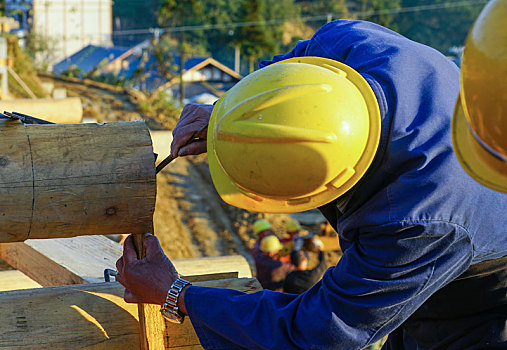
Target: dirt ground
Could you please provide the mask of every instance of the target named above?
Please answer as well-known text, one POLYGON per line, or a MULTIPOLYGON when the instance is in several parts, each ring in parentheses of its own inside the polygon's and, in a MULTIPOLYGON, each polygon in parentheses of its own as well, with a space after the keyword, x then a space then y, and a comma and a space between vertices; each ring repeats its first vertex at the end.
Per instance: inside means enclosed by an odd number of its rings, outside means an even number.
MULTIPOLYGON (((157 198, 154 219, 154 233, 158 237, 165 252, 171 259, 239 254, 245 257, 255 273, 253 261, 250 252, 255 238, 250 226, 257 218, 265 218, 270 221, 278 234, 283 233, 283 224, 290 216, 282 215, 251 213, 228 205, 218 196, 211 181, 208 168, 206 155, 192 157, 180 158, 169 165, 157 176, 157 198)), ((110 87, 103 84, 91 82, 84 83, 68 79, 51 79, 56 87, 63 87, 67 89, 67 95, 80 97, 83 104, 85 117, 94 118, 100 122, 111 122, 143 119, 138 110, 137 101, 143 98, 116 87, 110 87)), ((320 222, 313 221, 302 225, 304 229, 317 234, 320 229, 320 222)), ((337 263, 340 252, 328 252, 326 258, 329 265, 337 263)), ((145 119, 150 128, 158 128, 160 121, 145 119)), ((41 80, 50 80, 46 75, 41 80)))

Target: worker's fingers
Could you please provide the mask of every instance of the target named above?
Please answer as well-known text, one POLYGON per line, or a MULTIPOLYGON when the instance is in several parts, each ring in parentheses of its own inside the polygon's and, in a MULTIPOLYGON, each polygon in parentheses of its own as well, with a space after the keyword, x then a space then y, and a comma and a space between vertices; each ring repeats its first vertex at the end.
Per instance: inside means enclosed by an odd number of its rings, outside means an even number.
POLYGON ((131 234, 125 241, 124 243, 123 256, 123 263, 125 264, 129 264, 136 261, 137 259, 137 254, 134 246, 133 237, 131 234))
POLYGON ((124 300, 128 303, 142 303, 143 301, 141 298, 131 292, 127 289, 125 289, 124 296, 124 300))
POLYGON ((146 256, 148 260, 152 257, 158 254, 163 254, 163 251, 156 236, 155 236, 151 234, 148 234, 143 237, 143 242, 146 252, 146 256))
MULTIPOLYGON (((213 105, 193 104, 187 104, 182 111, 179 121, 173 132, 173 140, 171 144, 171 154, 176 158, 179 154, 180 148, 184 146, 192 137, 194 133, 203 128, 208 124, 213 109, 213 105)), ((205 138, 206 136, 206 129, 203 129, 196 137, 205 138)), ((200 153, 203 152, 201 148, 200 153)))
POLYGON ((198 154, 205 153, 207 150, 207 141, 205 140, 201 140, 199 141, 195 141, 187 145, 180 148, 179 151, 178 156, 196 155, 198 154))
POLYGON ((125 282, 121 273, 118 271, 117 275, 115 276, 115 280, 121 284, 125 287, 125 282))

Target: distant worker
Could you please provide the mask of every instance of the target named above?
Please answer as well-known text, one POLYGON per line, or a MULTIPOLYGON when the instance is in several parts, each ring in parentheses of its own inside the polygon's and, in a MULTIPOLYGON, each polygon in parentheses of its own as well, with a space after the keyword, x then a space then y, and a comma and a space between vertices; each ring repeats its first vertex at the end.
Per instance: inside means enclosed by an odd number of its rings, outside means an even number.
MULTIPOLYGON (((282 243, 283 247, 280 254, 283 256, 288 255, 290 260, 290 255, 294 248, 295 241, 298 240, 300 231, 301 231, 301 226, 298 220, 293 219, 289 219, 285 224, 285 236, 280 239, 281 244, 282 243)), ((302 240, 300 240, 301 245, 302 245, 302 240)), ((301 246, 297 249, 301 249, 301 246)))
MULTIPOLYGON (((178 309, 172 308, 175 322, 188 315, 205 349, 361 349, 389 335, 383 349, 482 349, 507 347, 507 195, 490 189, 474 181, 461 167, 453 151, 451 136, 452 115, 459 89, 459 71, 456 65, 439 52, 376 24, 362 21, 338 20, 323 25, 310 40, 300 41, 292 51, 261 63, 262 68, 241 80, 213 106, 185 106, 175 131, 170 153, 180 156, 208 151, 210 171, 216 190, 227 203, 252 211, 287 213, 318 208, 339 234, 343 255, 337 265, 328 269, 320 281, 302 295, 264 291, 246 294, 234 290, 193 286, 181 279, 168 259, 149 259, 161 254, 154 235, 144 239, 154 249, 147 249, 147 259, 140 262, 133 258, 131 240, 126 240, 124 257, 118 261, 119 281, 126 287, 125 301, 163 304, 168 290, 178 296, 178 309), (208 122, 207 145, 201 141, 184 146, 193 133, 208 122)), ((485 6, 485 10, 497 4, 505 8, 506 0, 491 0, 485 6)))
POLYGON ((292 264, 282 263, 279 259, 279 253, 282 248, 282 246, 278 238, 274 235, 268 235, 261 240, 260 245, 261 253, 255 255, 254 257, 257 274, 256 276, 264 289, 276 291, 281 291, 282 289, 285 278, 289 272, 293 270, 292 264))
POLYGON ((252 229, 253 227, 253 232, 256 237, 257 237, 254 244, 252 248, 252 256, 254 256, 260 253, 260 243, 263 238, 269 235, 274 235, 274 232, 271 225, 267 220, 263 219, 259 219, 254 222, 252 229))
POLYGON ((308 261, 309 263, 308 251, 301 250, 293 251, 291 254, 291 263, 295 266, 296 270, 289 273, 286 277, 283 286, 283 291, 287 293, 301 294, 308 290, 321 279, 327 267, 322 249, 322 245, 317 245, 318 259, 318 265, 312 269, 308 269, 308 261))
POLYGON ((452 133, 455 152, 464 169, 477 181, 484 185, 501 192, 507 193, 507 20, 507 1, 496 0, 489 3, 480 14, 468 36, 464 49, 461 70, 461 89, 454 115, 452 133))
POLYGON ((289 219, 285 224, 285 231, 287 235, 289 240, 293 240, 299 233, 301 230, 301 226, 298 220, 294 219, 289 219))

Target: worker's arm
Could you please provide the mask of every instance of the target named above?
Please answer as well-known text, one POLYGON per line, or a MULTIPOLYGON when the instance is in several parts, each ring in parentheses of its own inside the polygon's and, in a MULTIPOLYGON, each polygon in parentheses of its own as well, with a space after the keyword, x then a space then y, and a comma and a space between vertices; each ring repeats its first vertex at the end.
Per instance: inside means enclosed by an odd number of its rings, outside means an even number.
MULTIPOLYGON (((461 228, 442 222, 417 224, 388 224, 364 233, 359 241, 346 250, 338 265, 328 270, 320 282, 307 292, 299 296, 268 291, 247 294, 232 290, 189 286, 179 298, 180 310, 189 316, 204 348, 209 349, 249 348, 264 349, 319 349, 332 348, 359 349, 385 336, 405 320, 434 292, 459 275, 469 266, 472 254, 470 242, 461 228)), ((164 254, 155 236, 147 235, 144 239, 146 258, 138 260, 130 236, 125 243, 123 256, 117 261, 118 281, 126 287, 125 298, 127 302, 162 304, 170 286, 178 276, 174 266, 164 254)))
POLYGON ((472 255, 470 242, 461 228, 445 223, 424 224, 391 224, 376 228, 368 233, 345 252, 337 266, 327 270, 321 281, 305 293, 299 296, 268 291, 246 294, 232 290, 196 287, 191 286, 186 290, 185 303, 188 314, 204 348, 209 349, 360 349, 382 338, 400 325, 428 298, 441 287, 461 274, 469 266, 472 255))

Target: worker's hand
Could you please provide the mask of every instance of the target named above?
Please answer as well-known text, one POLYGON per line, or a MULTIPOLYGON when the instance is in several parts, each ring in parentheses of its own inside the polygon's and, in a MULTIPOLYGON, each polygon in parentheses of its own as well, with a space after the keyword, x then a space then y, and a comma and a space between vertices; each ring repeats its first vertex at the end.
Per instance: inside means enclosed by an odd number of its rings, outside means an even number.
POLYGON ((177 125, 173 131, 173 140, 171 144, 171 155, 175 158, 179 156, 195 155, 206 152, 206 144, 207 126, 213 109, 213 105, 198 104, 190 103, 185 106, 181 114, 177 125), (204 127, 205 128, 194 137, 201 139, 201 140, 192 142, 187 145, 184 144, 191 138, 194 133, 204 127))
POLYGON ((124 296, 125 301, 131 303, 148 303, 162 305, 165 301, 166 296, 169 289, 172 284, 179 276, 175 268, 171 262, 166 256, 161 247, 157 238, 153 235, 149 234, 144 237, 143 241, 146 251, 146 258, 138 260, 131 235, 125 240, 123 256, 117 261, 116 265, 118 273, 116 280, 126 288, 124 296))
POLYGON ((320 251, 324 249, 324 245, 323 243, 319 238, 315 237, 314 237, 312 242, 315 249, 315 251, 320 251))

